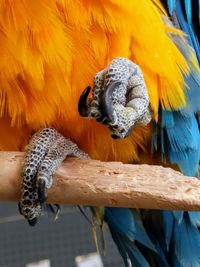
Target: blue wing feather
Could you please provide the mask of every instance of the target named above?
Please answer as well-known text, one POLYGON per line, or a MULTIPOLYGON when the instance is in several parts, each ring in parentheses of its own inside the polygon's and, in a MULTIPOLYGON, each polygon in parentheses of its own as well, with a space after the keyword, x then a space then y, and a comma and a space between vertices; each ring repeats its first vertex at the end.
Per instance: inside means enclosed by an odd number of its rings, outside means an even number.
POLYGON ((149 263, 147 261, 138 248, 132 244, 127 244, 127 249, 129 256, 130 259, 134 267, 150 267, 149 263))
POLYGON ((147 218, 145 221, 145 228, 148 233, 149 236, 156 249, 157 253, 152 253, 153 256, 158 265, 155 266, 164 267, 168 267, 170 266, 168 262, 168 257, 167 255, 169 250, 168 249, 166 245, 166 238, 164 233, 163 235, 164 229, 162 213, 163 212, 157 211, 148 211, 147 214, 147 218))
POLYGON ((196 227, 200 227, 200 212, 194 212, 190 211, 188 212, 191 223, 196 227))
POLYGON ((109 226, 109 224, 108 224, 112 237, 114 241, 117 245, 118 250, 124 261, 125 267, 130 267, 129 261, 129 257, 127 253, 126 248, 125 248, 123 240, 121 240, 121 238, 119 234, 115 231, 113 227, 109 226))
POLYGON ((161 153, 166 153, 168 150, 168 155, 171 163, 177 164, 181 170, 185 175, 192 176, 196 176, 197 174, 199 162, 200 154, 200 135, 197 121, 195 115, 187 116, 184 115, 180 112, 172 112, 163 110, 162 113, 162 131, 164 131, 163 138, 165 139, 161 141, 166 149, 161 153))
POLYGON ((185 76, 185 83, 190 86, 189 87, 186 91, 186 94, 188 105, 185 109, 181 111, 181 113, 186 115, 189 114, 194 113, 199 110, 200 110, 200 76, 195 71, 191 70, 190 74, 187 76, 185 76))
POLYGON ((125 265, 128 266, 129 259, 136 267, 150 267, 147 261, 137 247, 134 242, 135 240, 135 236, 143 243, 151 248, 155 249, 147 235, 145 238, 145 230, 138 221, 139 220, 130 209, 122 208, 105 208, 105 219, 110 229, 112 235, 117 245, 118 249, 124 260, 125 265), (136 224, 135 222, 136 219, 136 224))
POLYGON ((163 223, 164 230, 165 236, 165 240, 167 248, 168 251, 169 249, 170 244, 173 231, 174 223, 174 219, 173 215, 171 211, 162 211, 163 223))
POLYGON ((184 0, 185 9, 186 13, 187 20, 189 24, 192 24, 192 5, 191 0, 184 0))
POLYGON ((174 11, 177 20, 181 29, 187 34, 187 39, 190 44, 194 49, 196 53, 197 59, 200 65, 200 48, 198 39, 196 35, 192 21, 192 7, 191 2, 190 0, 182 1, 182 2, 179 0, 173 5, 173 9, 172 13, 170 10, 171 15, 174 11), (185 8, 186 18, 184 15, 184 10, 185 8), (183 1, 186 4, 184 5, 183 6, 183 1))
POLYGON ((135 223, 133 218, 132 213, 130 209, 118 208, 106 208, 105 211, 105 217, 111 227, 117 232, 131 240, 134 240, 135 238, 135 231, 136 233, 135 223))
POLYGON ((200 235, 198 229, 192 224, 191 223, 189 219, 188 213, 184 213, 184 218, 181 223, 182 224, 179 224, 175 222, 173 240, 174 253, 175 253, 177 258, 182 266, 189 266, 196 267, 200 266, 200 235))
MULTIPOLYGON (((193 70, 190 64, 191 73, 184 78, 188 88, 186 95, 188 102, 188 107, 185 109, 177 111, 170 111, 162 110, 161 127, 161 148, 165 158, 167 156, 171 163, 176 163, 184 174, 190 176, 196 176, 198 171, 200 155, 200 136, 198 124, 194 112, 199 110, 200 84, 200 80, 198 74, 193 70)), ((168 248, 172 247, 171 250, 173 255, 171 259, 172 266, 181 267, 185 267, 190 266, 195 267, 200 266, 199 248, 200 240, 200 234, 198 228, 200 221, 200 212, 189 212, 177 211, 171 212, 166 210, 163 214, 163 221, 165 229, 166 243, 168 248)), ((174 10, 175 13, 181 28, 188 34, 188 40, 195 50, 199 61, 200 56, 200 47, 192 25, 192 10, 191 1, 184 1, 185 5, 186 19, 184 18, 183 9, 183 2, 177 0, 174 10)), ((188 51, 185 51, 181 43, 175 42, 181 52, 182 52, 186 59, 188 59, 188 51)))
MULTIPOLYGON (((105 208, 105 219, 110 229, 113 238, 124 261, 125 267, 148 267, 152 266, 163 267, 200 267, 200 234, 198 228, 200 225, 200 213, 177 211, 148 211, 146 217, 141 215, 139 211, 122 208, 105 208)), ((154 123, 153 127, 152 144, 152 150, 158 150, 161 154, 163 159, 177 165, 184 174, 189 176, 193 176, 197 175, 200 156, 200 136, 198 124, 194 113, 200 109, 200 78, 189 59, 189 52, 184 44, 174 37, 173 40, 188 62, 190 70, 189 76, 185 76, 185 82, 187 85, 186 93, 187 103, 187 108, 180 110, 164 110, 160 107, 160 120, 158 124, 154 123)), ((192 8, 193 8, 192 1, 168 0, 169 13, 178 21, 180 27, 188 36, 188 41, 195 51, 199 62, 200 62, 200 51, 199 42, 194 30, 192 8)))
POLYGON ((168 3, 168 8, 170 15, 172 15, 175 7, 176 0, 169 0, 167 1, 168 3))
POLYGON ((136 210, 132 210, 133 216, 133 218, 135 222, 136 229, 135 236, 135 240, 152 250, 152 251, 157 252, 157 251, 154 245, 148 236, 146 231, 142 223, 142 221, 139 214, 138 214, 136 210))

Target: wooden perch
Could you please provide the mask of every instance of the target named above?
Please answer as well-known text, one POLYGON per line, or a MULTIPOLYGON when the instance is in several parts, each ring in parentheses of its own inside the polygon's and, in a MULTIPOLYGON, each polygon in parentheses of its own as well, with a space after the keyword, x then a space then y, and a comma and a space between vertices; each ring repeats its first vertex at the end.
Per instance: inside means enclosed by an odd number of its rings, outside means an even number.
MULTIPOLYGON (((123 164, 118 162, 103 162, 92 160, 83 160, 72 158, 68 158, 55 173, 52 187, 48 192, 48 203, 55 203, 94 205, 123 207, 176 210, 187 210, 200 211, 200 180, 184 176, 178 172, 168 168, 164 168, 160 166, 136 165, 123 164)), ((24 158, 24 153, 20 152, 0 152, 0 201, 15 201, 20 199, 20 186, 21 182, 20 175, 21 166, 24 158)))

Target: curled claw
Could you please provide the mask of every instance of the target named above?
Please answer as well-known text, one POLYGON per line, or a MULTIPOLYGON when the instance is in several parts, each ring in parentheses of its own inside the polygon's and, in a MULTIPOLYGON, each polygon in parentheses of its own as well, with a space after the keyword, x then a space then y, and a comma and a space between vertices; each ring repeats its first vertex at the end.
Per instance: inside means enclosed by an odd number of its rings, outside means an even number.
POLYGON ((35 226, 37 224, 38 220, 38 218, 35 218, 28 220, 29 225, 31 226, 35 226))
POLYGON ((115 122, 114 112, 112 100, 113 100, 112 97, 114 89, 120 85, 122 83, 118 81, 111 83, 108 87, 104 92, 102 96, 102 106, 105 113, 105 114, 112 124, 116 123, 115 122))
POLYGON ((23 215, 21 207, 20 202, 18 202, 18 210, 21 215, 23 215))
POLYGON ((81 116, 84 117, 88 117, 89 115, 89 110, 88 106, 87 101, 88 96, 91 90, 91 88, 89 85, 82 93, 79 99, 78 107, 78 111, 81 116))
POLYGON ((38 182, 38 198, 40 202, 40 203, 44 203, 47 199, 45 191, 45 184, 46 186, 45 180, 41 179, 39 179, 38 182))

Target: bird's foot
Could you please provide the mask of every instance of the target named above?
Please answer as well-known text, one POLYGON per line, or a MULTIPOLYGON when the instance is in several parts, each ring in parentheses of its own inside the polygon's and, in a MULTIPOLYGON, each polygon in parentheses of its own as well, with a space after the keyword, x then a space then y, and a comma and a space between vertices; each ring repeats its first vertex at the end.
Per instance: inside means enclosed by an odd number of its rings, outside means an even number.
MULTIPOLYGON (((42 206, 47 198, 46 193, 46 189, 51 187, 52 183, 52 176, 54 172, 65 158, 70 155, 75 156, 82 158, 86 158, 89 156, 82 151, 70 140, 65 138, 53 128, 46 128, 38 132, 33 135, 28 146, 23 168, 21 176, 23 181, 22 184, 22 195, 21 199, 19 203, 19 210, 22 215, 27 219, 30 225, 35 225, 40 217, 42 210, 42 206)), ((59 210, 59 206, 55 204, 56 210, 50 204, 49 208, 55 212, 56 215, 59 210)))
POLYGON ((107 125, 113 138, 123 138, 128 136, 135 125, 140 124, 147 125, 151 119, 151 113, 149 107, 149 99, 147 90, 142 73, 139 67, 131 61, 125 58, 115 58, 107 68, 97 73, 94 79, 94 87, 92 93, 92 97, 88 98, 91 88, 92 87, 87 87, 83 92, 79 100, 79 112, 81 116, 92 118, 103 124, 107 125))

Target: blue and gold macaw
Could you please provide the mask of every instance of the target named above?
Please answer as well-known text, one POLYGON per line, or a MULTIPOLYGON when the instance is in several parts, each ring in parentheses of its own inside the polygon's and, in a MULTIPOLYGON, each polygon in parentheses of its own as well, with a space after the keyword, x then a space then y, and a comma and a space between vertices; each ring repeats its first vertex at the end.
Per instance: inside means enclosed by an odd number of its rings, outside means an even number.
MULTIPOLYGON (((200 153, 200 137, 196 113, 200 108, 199 31, 199 1, 183 1, 135 0, 37 0, 33 1, 23 0, 0 0, 0 49, 1 53, 0 70, 0 150, 22 150, 29 143, 22 172, 22 195, 19 205, 20 211, 31 225, 36 225, 46 199, 45 189, 51 186, 53 172, 68 155, 72 155, 83 158, 88 157, 105 161, 121 161, 125 163, 142 163, 170 165, 188 176, 197 176, 200 153), (30 143, 29 136, 34 133, 30 143)), ((103 211, 97 208, 93 210, 94 215, 107 223, 113 238, 124 261, 124 266, 145 267, 200 267, 200 213, 177 211, 133 210, 135 209, 105 207, 103 211)))

